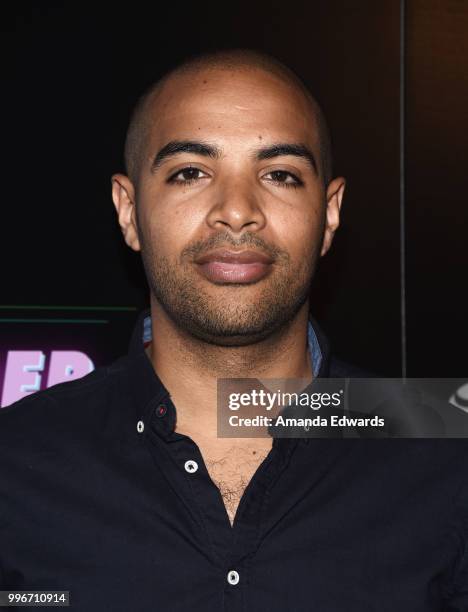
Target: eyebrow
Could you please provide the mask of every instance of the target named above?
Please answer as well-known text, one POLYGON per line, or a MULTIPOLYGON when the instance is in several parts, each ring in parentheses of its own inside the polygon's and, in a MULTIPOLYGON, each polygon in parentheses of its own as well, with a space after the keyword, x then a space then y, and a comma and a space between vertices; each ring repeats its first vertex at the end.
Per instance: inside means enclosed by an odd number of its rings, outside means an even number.
MULTIPOLYGON (((201 141, 192 141, 185 140, 181 141, 171 141, 161 148, 155 156, 151 166, 151 171, 154 172, 160 167, 165 160, 180 153, 191 153, 216 159, 220 158, 222 154, 222 150, 215 145, 201 141)), ((273 158, 281 156, 292 156, 305 159, 318 175, 318 167, 315 157, 310 148, 301 143, 276 143, 265 147, 261 148, 254 151, 254 158, 259 161, 273 158)))
POLYGON ((221 156, 221 150, 214 145, 208 143, 196 141, 171 141, 164 146, 156 155, 152 163, 151 168, 152 172, 156 171, 164 161, 171 157, 180 153, 192 153, 217 159, 221 156))
POLYGON ((314 155, 310 149, 306 145, 298 143, 277 143, 257 151, 256 158, 259 160, 271 159, 280 156, 293 156, 305 159, 316 173, 318 173, 318 166, 314 155))

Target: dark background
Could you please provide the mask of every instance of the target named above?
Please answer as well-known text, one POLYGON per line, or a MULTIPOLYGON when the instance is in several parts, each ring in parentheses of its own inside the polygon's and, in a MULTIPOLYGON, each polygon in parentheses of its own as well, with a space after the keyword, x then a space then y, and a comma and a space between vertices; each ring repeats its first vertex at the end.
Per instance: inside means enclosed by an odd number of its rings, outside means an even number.
MULTIPOLYGON (((110 175, 123 169, 122 149, 129 115, 138 94, 170 66, 188 54, 208 49, 246 46, 268 51, 300 73, 320 102, 330 123, 334 145, 335 173, 347 177, 342 223, 332 250, 322 262, 313 289, 312 309, 340 357, 384 375, 456 377, 467 374, 468 324, 467 176, 465 154, 468 119, 468 2, 461 0, 407 0, 404 5, 396 0, 310 0, 306 2, 143 3, 27 2, 3 5, 3 57, 9 60, 4 74, 1 231, 2 288, 0 306, 10 316, 33 312, 35 306, 122 307, 132 314, 149 302, 140 258, 123 243, 110 194, 110 175)), ((103 361, 124 354, 134 315, 123 318, 103 361)), ((3 339, 0 351, 15 348, 13 337, 21 328, 4 317, 8 330, 8 347, 3 339)), ((58 328, 51 326, 51 338, 58 328)))

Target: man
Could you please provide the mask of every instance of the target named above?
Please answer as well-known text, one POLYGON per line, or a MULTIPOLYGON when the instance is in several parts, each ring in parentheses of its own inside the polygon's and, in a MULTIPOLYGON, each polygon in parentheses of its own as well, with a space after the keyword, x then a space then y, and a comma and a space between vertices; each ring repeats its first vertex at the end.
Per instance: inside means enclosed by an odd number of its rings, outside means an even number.
POLYGON ((395 440, 270 438, 217 438, 216 431, 217 378, 313 378, 354 375, 354 370, 331 357, 327 342, 309 313, 309 288, 318 259, 329 250, 338 225, 345 180, 332 177, 327 129, 320 108, 300 80, 278 61, 255 52, 236 50, 200 56, 179 66, 154 85, 138 103, 128 130, 125 153, 127 173, 112 176, 113 199, 126 244, 141 253, 150 289, 151 309, 139 316, 128 356, 79 380, 57 386, 24 399, 0 412, 0 584, 3 589, 69 590, 71 605, 78 610, 260 611, 468 611, 468 450, 465 440, 395 440))

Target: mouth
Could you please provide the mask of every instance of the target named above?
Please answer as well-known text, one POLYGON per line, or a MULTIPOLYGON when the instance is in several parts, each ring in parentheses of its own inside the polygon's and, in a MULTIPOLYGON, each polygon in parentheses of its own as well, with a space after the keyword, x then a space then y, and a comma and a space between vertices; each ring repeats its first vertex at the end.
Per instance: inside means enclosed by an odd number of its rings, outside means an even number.
POLYGON ((265 277, 270 273, 273 262, 272 258, 265 254, 257 251, 246 250, 242 251, 230 251, 225 249, 221 249, 204 254, 195 261, 198 271, 208 280, 216 284, 247 284, 257 282, 265 277))

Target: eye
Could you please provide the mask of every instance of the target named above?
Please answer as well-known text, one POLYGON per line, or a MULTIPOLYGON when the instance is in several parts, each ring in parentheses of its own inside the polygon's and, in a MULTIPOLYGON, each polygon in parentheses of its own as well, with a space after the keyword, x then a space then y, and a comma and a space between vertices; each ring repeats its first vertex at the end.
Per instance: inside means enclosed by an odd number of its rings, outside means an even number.
POLYGON ((178 183, 189 184, 195 181, 208 176, 207 174, 202 171, 198 168, 190 166, 179 170, 167 179, 167 182, 172 183, 178 183))
POLYGON ((303 183, 297 176, 292 173, 288 171, 282 170, 275 170, 263 175, 269 181, 284 187, 298 187, 303 185, 303 183))

